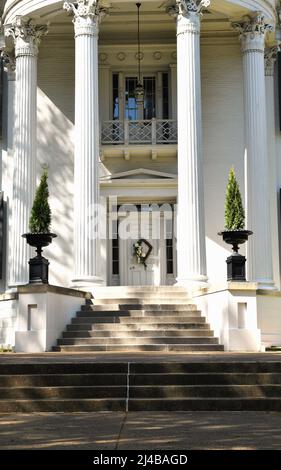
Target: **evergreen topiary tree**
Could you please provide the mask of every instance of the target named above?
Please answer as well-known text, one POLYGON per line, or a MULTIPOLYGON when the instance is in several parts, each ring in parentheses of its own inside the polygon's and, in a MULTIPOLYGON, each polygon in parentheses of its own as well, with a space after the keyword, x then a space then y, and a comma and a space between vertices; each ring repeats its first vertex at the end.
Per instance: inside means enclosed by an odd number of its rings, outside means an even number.
POLYGON ((226 193, 225 208, 225 230, 243 230, 245 225, 245 214, 243 206, 242 199, 238 183, 235 176, 235 172, 233 166, 230 170, 229 176, 226 193))
POLYGON ((29 222, 29 228, 31 233, 50 233, 51 217, 51 210, 48 201, 49 194, 47 178, 48 178, 48 173, 46 169, 45 169, 42 174, 38 188, 37 188, 33 205, 29 222))

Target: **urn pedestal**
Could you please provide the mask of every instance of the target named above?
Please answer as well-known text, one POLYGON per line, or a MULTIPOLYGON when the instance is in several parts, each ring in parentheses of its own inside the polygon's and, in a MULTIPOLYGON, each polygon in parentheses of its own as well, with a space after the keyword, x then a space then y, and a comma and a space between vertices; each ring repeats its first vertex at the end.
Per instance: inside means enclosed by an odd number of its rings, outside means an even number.
POLYGON ((233 254, 227 258, 226 262, 227 264, 227 281, 246 281, 246 271, 245 266, 246 262, 246 258, 238 252, 239 250, 239 245, 245 243, 253 232, 249 230, 225 230, 218 233, 223 239, 226 243, 232 245, 233 254))
POLYGON ((42 256, 42 247, 48 246, 57 235, 52 233, 40 233, 36 234, 28 233, 22 235, 30 246, 36 247, 37 255, 29 260, 29 283, 32 284, 42 284, 40 283, 48 284, 48 268, 50 263, 46 258, 42 256))

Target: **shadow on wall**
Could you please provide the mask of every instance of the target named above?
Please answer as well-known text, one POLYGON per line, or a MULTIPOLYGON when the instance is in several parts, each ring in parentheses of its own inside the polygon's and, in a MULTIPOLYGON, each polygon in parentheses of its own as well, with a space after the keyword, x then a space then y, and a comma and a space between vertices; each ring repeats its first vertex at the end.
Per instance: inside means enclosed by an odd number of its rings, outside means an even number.
POLYGON ((42 165, 48 165, 49 173, 49 181, 50 203, 52 214, 52 230, 59 236, 50 247, 44 251, 45 256, 50 259, 50 283, 55 284, 68 286, 70 282, 73 269, 73 198, 74 194, 73 173, 73 125, 70 121, 49 97, 40 89, 38 89, 38 142, 37 165, 37 172, 38 178, 42 171, 42 165))

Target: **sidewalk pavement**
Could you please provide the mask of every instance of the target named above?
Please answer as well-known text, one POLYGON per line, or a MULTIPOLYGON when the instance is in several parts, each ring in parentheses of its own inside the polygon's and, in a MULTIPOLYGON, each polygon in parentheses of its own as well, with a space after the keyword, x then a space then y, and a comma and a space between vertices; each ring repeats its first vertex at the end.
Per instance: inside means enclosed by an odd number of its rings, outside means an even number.
POLYGON ((60 413, 0 414, 0 450, 33 449, 82 450, 123 450, 127 449, 140 450, 170 450, 174 449, 187 450, 193 449, 216 450, 240 450, 281 449, 281 413, 271 412, 165 412, 132 412, 128 413, 110 412, 98 413, 60 413))

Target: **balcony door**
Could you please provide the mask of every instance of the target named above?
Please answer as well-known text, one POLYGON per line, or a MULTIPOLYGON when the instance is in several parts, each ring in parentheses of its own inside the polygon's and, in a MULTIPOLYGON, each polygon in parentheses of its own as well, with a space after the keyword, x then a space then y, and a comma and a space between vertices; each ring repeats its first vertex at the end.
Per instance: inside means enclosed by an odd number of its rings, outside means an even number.
MULTIPOLYGON (((134 96, 134 91, 137 85, 138 79, 136 75, 125 75, 123 83, 123 93, 124 101, 123 106, 120 107, 119 102, 120 102, 118 86, 114 84, 114 76, 113 79, 113 100, 114 104, 113 115, 113 119, 124 120, 150 120, 156 117, 156 76, 152 74, 148 75, 144 75, 141 77, 145 92, 144 103, 139 107, 134 96)), ((119 76, 115 75, 115 82, 119 76)))

